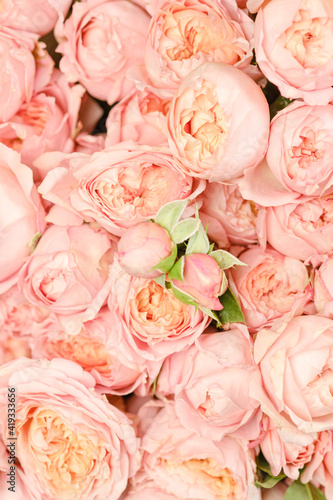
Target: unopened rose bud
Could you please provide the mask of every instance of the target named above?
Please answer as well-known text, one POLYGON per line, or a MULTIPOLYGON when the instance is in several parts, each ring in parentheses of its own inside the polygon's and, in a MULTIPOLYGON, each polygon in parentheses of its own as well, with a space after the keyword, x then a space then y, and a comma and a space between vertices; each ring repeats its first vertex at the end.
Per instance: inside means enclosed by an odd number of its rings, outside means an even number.
POLYGON ((207 254, 195 253, 184 256, 183 282, 174 278, 171 283, 180 290, 193 297, 197 302, 199 306, 213 310, 222 310, 223 307, 218 298, 227 288, 227 281, 224 276, 223 272, 214 258, 207 254))
POLYGON ((160 264, 162 260, 170 257, 169 271, 173 264, 176 256, 176 248, 170 237, 168 232, 162 227, 155 223, 147 221, 138 224, 130 228, 126 232, 120 239, 118 247, 118 257, 121 267, 129 274, 133 276, 148 278, 154 278, 163 274, 165 270, 154 269, 154 267, 160 264))

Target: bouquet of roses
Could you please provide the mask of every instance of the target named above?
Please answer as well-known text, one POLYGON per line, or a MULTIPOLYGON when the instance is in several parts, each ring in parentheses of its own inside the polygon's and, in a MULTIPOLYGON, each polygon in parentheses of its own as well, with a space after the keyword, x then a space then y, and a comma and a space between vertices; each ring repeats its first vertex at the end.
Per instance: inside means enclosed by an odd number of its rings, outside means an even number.
POLYGON ((333 0, 61 0, 1 0, 0 11, 0 499, 10 500, 333 500, 333 0))

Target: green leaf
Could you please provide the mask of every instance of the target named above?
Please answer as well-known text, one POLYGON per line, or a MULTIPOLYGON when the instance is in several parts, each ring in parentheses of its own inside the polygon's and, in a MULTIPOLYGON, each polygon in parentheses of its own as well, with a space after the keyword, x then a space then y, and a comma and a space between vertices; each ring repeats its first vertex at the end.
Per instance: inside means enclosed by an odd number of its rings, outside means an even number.
POLYGON ((280 95, 271 105, 270 108, 270 117, 271 119, 280 111, 286 107, 291 103, 293 102, 293 100, 286 98, 280 95))
POLYGON ((186 253, 188 255, 194 253, 202 253, 207 254, 209 250, 209 240, 207 235, 201 223, 200 223, 199 227, 196 233, 190 238, 187 246, 186 253))
POLYGON ((257 468, 269 475, 272 476, 273 476, 270 465, 264 456, 262 452, 260 452, 260 454, 256 456, 256 462, 257 468))
POLYGON ((314 500, 326 500, 326 498, 322 491, 320 490, 311 483, 307 483, 306 485, 311 496, 309 498, 313 499, 314 500))
POLYGON ((219 319, 222 324, 229 323, 236 323, 234 322, 242 323, 246 323, 241 309, 239 304, 237 300, 229 288, 228 288, 226 292, 221 296, 220 295, 219 299, 222 304, 224 308, 220 311, 216 311, 217 316, 218 314, 219 319))
POLYGON ((175 245, 172 250, 171 254, 167 257, 166 258, 161 260, 160 263, 153 267, 152 270, 156 269, 164 273, 168 272, 173 266, 177 256, 177 246, 175 245))
POLYGON ((29 246, 29 254, 31 255, 35 249, 42 235, 42 233, 39 233, 39 232, 35 234, 31 240, 28 246, 29 246))
POLYGON ((228 269, 236 265, 243 266, 247 266, 247 264, 245 264, 228 252, 223 250, 218 250, 211 252, 209 255, 213 257, 220 267, 222 269, 228 269))
POLYGON ((156 283, 164 288, 166 288, 166 282, 165 284, 166 277, 166 276, 167 275, 163 274, 162 275, 157 277, 153 279, 156 283))
POLYGON ((201 223, 199 219, 189 218, 178 222, 171 232, 170 235, 174 243, 178 244, 182 243, 187 240, 197 232, 201 223))
POLYGON ((184 258, 185 257, 181 257, 174 265, 168 274, 169 279, 179 280, 179 281, 183 282, 184 259, 184 258))
POLYGON ((299 480, 292 483, 287 489, 283 500, 326 500, 325 496, 320 490, 310 483, 304 484, 299 480))
POLYGON ((262 488, 269 489, 273 488, 276 484, 286 477, 287 476, 279 477, 280 476, 275 477, 267 475, 266 476, 262 481, 257 481, 255 482, 255 486, 262 488))
POLYGON ((158 224, 163 227, 168 231, 171 232, 176 225, 185 209, 187 205, 187 200, 178 200, 176 201, 170 202, 160 208, 154 220, 158 224))

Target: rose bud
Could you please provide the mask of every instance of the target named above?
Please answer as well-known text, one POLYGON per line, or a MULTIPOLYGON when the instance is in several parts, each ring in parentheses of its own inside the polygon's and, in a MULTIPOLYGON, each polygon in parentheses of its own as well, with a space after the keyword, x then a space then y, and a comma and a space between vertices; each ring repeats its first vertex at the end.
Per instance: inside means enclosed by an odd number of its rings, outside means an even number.
POLYGON ((173 291, 178 299, 179 292, 183 292, 189 296, 188 299, 193 298, 196 303, 201 307, 213 310, 222 310, 223 307, 218 298, 227 288, 227 281, 224 273, 214 258, 208 254, 194 253, 185 256, 177 262, 182 262, 182 276, 183 280, 173 279, 174 273, 169 273, 169 276, 172 280, 172 285, 173 291))
POLYGON ((120 239, 118 247, 118 256, 121 267, 129 274, 133 276, 148 278, 153 278, 163 274, 165 270, 154 269, 163 260, 169 257, 171 262, 167 263, 167 267, 166 271, 172 267, 177 254, 177 249, 170 237, 166 229, 155 223, 149 221, 138 224, 127 230, 125 234, 120 239))

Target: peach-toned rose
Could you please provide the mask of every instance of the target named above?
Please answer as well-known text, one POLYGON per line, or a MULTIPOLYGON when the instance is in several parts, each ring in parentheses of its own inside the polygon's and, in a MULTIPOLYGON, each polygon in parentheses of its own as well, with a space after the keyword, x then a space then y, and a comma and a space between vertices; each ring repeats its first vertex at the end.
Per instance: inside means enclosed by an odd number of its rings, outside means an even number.
POLYGON ((333 259, 331 258, 325 262, 317 269, 315 270, 314 277, 314 300, 317 311, 325 316, 333 318, 333 259))
POLYGON ((140 8, 133 3, 125 0, 88 0, 84 2, 76 2, 73 6, 72 13, 63 26, 58 23, 55 33, 60 42, 57 51, 64 55, 60 63, 60 69, 71 82, 79 81, 93 97, 104 100, 111 104, 124 97, 133 89, 134 85, 130 72, 143 64, 145 39, 149 24, 149 16, 140 8))
MULTIPOLYGON (((265 76, 278 87, 282 95, 289 98, 302 98, 309 104, 320 104, 324 105, 333 100, 333 90, 332 86, 333 72, 333 3, 329 0, 296 0, 292 2, 288 0, 271 0, 262 5, 257 15, 255 23, 255 39, 256 59, 265 76)), ((251 9, 259 5, 251 5, 251 9)))
POLYGON ((108 304, 113 317, 113 324, 118 336, 119 350, 126 352, 128 357, 135 361, 141 359, 143 363, 149 363, 149 374, 153 377, 159 362, 172 353, 179 351, 192 344, 210 322, 210 318, 194 307, 184 304, 174 297, 174 295, 154 281, 141 278, 134 278, 121 269, 116 259, 111 268, 112 280, 108 304))
POLYGON ((134 488, 129 490, 122 496, 120 500, 176 500, 180 498, 172 494, 166 492, 160 489, 158 485, 151 482, 146 485, 140 486, 138 489, 134 488))
POLYGON ((152 18, 147 39, 145 59, 147 72, 155 87, 174 91, 186 76, 193 70, 206 62, 214 61, 243 68, 249 65, 252 59, 253 37, 253 21, 237 7, 236 0, 180 0, 176 1, 166 0, 160 2, 159 6, 152 18))
POLYGON ((260 490, 254 486, 254 475, 255 467, 253 450, 249 450, 247 446, 248 442, 226 437, 219 441, 214 441, 198 435, 182 426, 176 414, 173 403, 169 402, 158 413, 158 404, 150 403, 142 407, 138 414, 142 421, 142 440, 141 447, 143 451, 142 468, 134 479, 134 483, 139 490, 140 484, 148 480, 158 485, 160 489, 179 498, 202 500, 213 500, 217 499, 226 500, 256 500, 261 498, 260 490))
POLYGON ((44 211, 32 177, 32 171, 20 162, 20 155, 0 143, 0 184, 2 188, 0 200, 0 293, 7 291, 17 280, 17 274, 24 263, 25 258, 29 255, 31 241, 36 234, 43 231, 45 226, 44 217, 44 211))
POLYGON ((165 361, 157 383, 158 394, 175 394, 175 409, 180 420, 185 427, 209 439, 220 440, 227 434, 233 433, 239 437, 247 439, 256 439, 260 431, 259 427, 261 416, 257 401, 249 396, 249 387, 257 370, 252 355, 252 341, 249 336, 247 329, 244 325, 238 325, 225 332, 220 332, 209 330, 197 339, 195 345, 186 350, 171 356, 165 361))
POLYGON ((220 182, 233 180, 242 175, 244 170, 257 164, 263 159, 267 147, 269 130, 269 113, 268 104, 259 86, 248 76, 240 70, 228 65, 215 63, 206 63, 190 73, 183 81, 178 89, 170 107, 168 121, 169 144, 173 153, 180 158, 185 172, 194 176, 220 182))
MULTIPOLYGON (((201 180, 195 180, 182 173, 180 165, 172 156, 167 148, 157 148, 135 145, 132 141, 115 145, 99 153, 93 155, 73 154, 61 159, 53 165, 39 189, 45 199, 61 206, 71 209, 88 221, 96 221, 111 233, 121 237, 125 230, 139 222, 155 217, 159 209, 168 202, 181 199, 192 200, 205 189, 205 182, 201 180)), ((193 206, 191 214, 195 213, 193 206)))
POLYGON ((81 85, 69 86, 64 75, 58 70, 54 70, 51 80, 39 93, 35 93, 29 102, 23 104, 15 115, 7 122, 0 125, 0 142, 15 150, 20 152, 24 163, 31 167, 35 159, 46 151, 53 151, 72 152, 74 148, 74 138, 77 131, 79 110, 84 89, 81 85))
POLYGON ((10 336, 0 329, 0 366, 8 362, 17 358, 23 357, 31 357, 31 353, 30 344, 28 337, 22 337, 19 335, 10 336))
MULTIPOLYGON (((117 500, 126 487, 129 477, 134 475, 139 465, 135 433, 128 418, 94 391, 95 379, 77 364, 67 360, 61 359, 39 361, 22 358, 0 368, 0 399, 2 408, 7 408, 9 388, 16 388, 15 394, 16 414, 15 426, 16 440, 16 456, 25 475, 25 487, 34 499, 67 500, 71 499, 86 500, 117 500)), ((8 425, 7 412, 2 412, 0 422, 0 442, 2 446, 8 444, 8 425)), ((4 451, 4 457, 8 456, 8 451, 4 451)))
POLYGON ((167 143, 167 114, 170 104, 170 100, 158 97, 155 93, 150 90, 139 91, 137 89, 111 109, 106 122, 107 131, 106 146, 129 140, 133 140, 140 144, 156 146, 160 146, 167 143))
POLYGON ((235 290, 243 311, 247 326, 252 329, 260 327, 290 311, 294 315, 302 314, 306 305, 312 300, 313 292, 310 282, 307 269, 303 262, 287 257, 269 248, 264 251, 256 246, 241 254, 240 260, 248 266, 238 266, 230 271, 230 283, 235 290))

